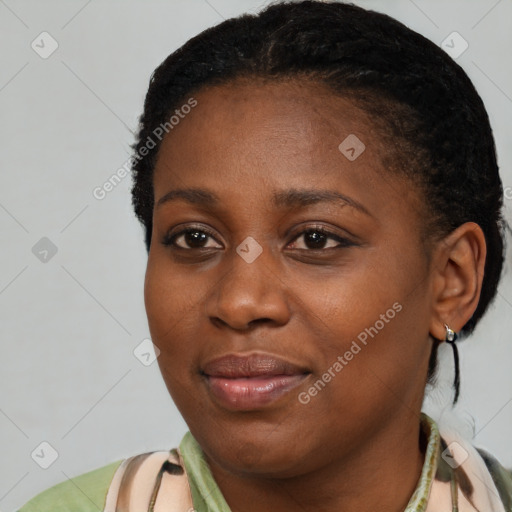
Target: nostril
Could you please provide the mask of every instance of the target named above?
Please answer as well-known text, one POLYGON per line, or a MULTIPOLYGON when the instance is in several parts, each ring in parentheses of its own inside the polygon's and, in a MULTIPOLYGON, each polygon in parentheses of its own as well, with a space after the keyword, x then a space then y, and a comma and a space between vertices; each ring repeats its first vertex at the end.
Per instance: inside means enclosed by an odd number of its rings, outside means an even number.
MULTIPOLYGON (((242 330, 246 329, 250 329, 261 324, 270 323, 274 321, 270 318, 264 317, 266 318, 258 318, 250 321, 243 326, 238 327, 238 329, 242 330)), ((235 328, 233 325, 218 317, 209 317, 214 326, 222 328, 228 327, 235 328)))
POLYGON ((210 319, 214 326, 219 327, 224 327, 228 326, 227 322, 218 317, 211 317, 210 319))
POLYGON ((268 318, 260 318, 253 320, 248 323, 248 326, 258 325, 261 323, 265 323, 272 322, 272 319, 268 318))

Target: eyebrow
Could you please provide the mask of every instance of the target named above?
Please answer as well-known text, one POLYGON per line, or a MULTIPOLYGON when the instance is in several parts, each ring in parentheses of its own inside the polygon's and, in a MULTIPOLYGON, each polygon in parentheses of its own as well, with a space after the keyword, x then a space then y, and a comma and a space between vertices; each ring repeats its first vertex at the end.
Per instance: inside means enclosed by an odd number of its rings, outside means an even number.
MULTIPOLYGON (((349 206, 362 212, 369 216, 373 215, 359 202, 345 195, 335 191, 330 190, 306 189, 290 189, 285 191, 281 191, 274 193, 272 200, 273 206, 290 208, 297 207, 302 207, 321 202, 327 202, 342 203, 343 206, 349 206)), ((157 208, 166 203, 180 199, 190 203, 212 208, 219 205, 221 201, 217 195, 207 189, 197 188, 174 189, 167 193, 158 200, 156 207, 157 208)))

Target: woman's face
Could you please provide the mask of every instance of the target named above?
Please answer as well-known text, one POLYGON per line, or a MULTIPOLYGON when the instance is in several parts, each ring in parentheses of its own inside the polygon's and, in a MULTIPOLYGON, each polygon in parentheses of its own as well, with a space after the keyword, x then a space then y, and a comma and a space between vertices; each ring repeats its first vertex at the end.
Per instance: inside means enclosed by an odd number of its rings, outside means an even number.
POLYGON ((145 283, 145 301, 152 341, 160 349, 159 365, 170 394, 207 457, 231 472, 291 477, 351 455, 386 431, 399 434, 418 422, 431 347, 429 328, 431 321, 429 263, 420 239, 422 204, 412 185, 393 176, 379 160, 388 151, 368 118, 351 103, 314 84, 239 82, 202 90, 194 96, 198 104, 176 124, 162 142, 154 175, 155 203, 152 238, 145 283))

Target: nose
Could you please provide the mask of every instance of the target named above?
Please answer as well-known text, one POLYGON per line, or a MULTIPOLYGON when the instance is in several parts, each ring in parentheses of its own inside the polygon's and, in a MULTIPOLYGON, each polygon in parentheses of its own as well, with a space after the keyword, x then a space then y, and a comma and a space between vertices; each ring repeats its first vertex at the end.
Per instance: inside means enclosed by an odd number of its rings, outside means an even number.
POLYGON ((278 274, 278 270, 270 262, 271 258, 263 253, 254 261, 249 263, 237 254, 233 255, 230 267, 220 280, 207 301, 206 311, 211 321, 216 325, 228 326, 237 330, 247 330, 262 323, 266 323, 281 327, 289 321, 290 315, 286 286, 278 274))

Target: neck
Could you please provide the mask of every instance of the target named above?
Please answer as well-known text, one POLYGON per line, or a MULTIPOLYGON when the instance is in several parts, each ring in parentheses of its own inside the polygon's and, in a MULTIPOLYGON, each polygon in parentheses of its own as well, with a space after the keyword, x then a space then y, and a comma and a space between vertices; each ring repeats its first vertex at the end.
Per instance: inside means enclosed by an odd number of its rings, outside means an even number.
POLYGON ((418 483, 424 461, 426 441, 420 433, 419 416, 409 415, 407 424, 403 417, 384 427, 373 437, 357 449, 327 465, 310 472, 289 478, 272 478, 256 476, 239 475, 226 471, 213 461, 208 460, 212 474, 232 512, 288 512, 292 510, 327 512, 343 510, 379 510, 379 512, 403 512, 407 505, 418 483))

